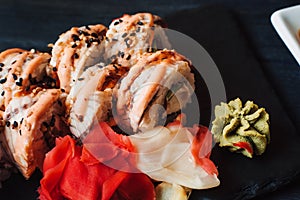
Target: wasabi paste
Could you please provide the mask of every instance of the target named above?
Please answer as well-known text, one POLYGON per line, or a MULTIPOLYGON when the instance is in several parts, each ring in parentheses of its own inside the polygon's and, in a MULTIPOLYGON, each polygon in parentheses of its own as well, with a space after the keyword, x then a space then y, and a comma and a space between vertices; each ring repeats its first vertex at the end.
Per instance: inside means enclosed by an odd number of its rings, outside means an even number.
POLYGON ((212 132, 214 136, 215 141, 222 147, 228 147, 230 151, 234 152, 238 152, 248 157, 252 158, 253 154, 260 155, 265 152, 267 144, 270 142, 269 115, 264 108, 260 108, 255 104, 251 101, 248 101, 243 105, 240 99, 238 98, 231 101, 227 104, 222 102, 221 105, 217 105, 215 108, 215 119, 212 123, 212 132))

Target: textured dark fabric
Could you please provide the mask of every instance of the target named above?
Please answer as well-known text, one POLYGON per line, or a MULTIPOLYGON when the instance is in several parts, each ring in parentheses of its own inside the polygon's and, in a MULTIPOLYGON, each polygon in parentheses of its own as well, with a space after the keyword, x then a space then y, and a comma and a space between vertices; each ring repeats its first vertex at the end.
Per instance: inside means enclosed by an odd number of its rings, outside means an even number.
MULTIPOLYGON (((264 106, 271 114, 272 141, 265 154, 251 160, 216 147, 213 152, 212 157, 218 166, 220 171, 221 186, 215 189, 193 193, 192 199, 224 199, 229 198, 246 199, 262 194, 261 199, 300 199, 300 179, 291 180, 300 168, 298 156, 300 150, 298 137, 300 128, 300 94, 299 90, 300 80, 300 68, 273 28, 270 22, 270 15, 276 10, 296 4, 300 1, 286 0, 268 0, 264 1, 258 0, 249 1, 239 0, 178 0, 146 1, 134 0, 130 1, 108 0, 101 1, 97 0, 86 1, 76 0, 53 1, 30 0, 25 1, 17 0, 0 0, 0 51, 12 47, 18 47, 27 49, 34 48, 44 51, 48 51, 47 44, 55 41, 59 34, 73 26, 100 23, 107 25, 114 18, 126 13, 132 13, 144 11, 152 12, 166 18, 170 28, 178 30, 192 37, 205 47, 216 63, 223 77, 229 99, 239 96, 244 100, 252 99, 259 104, 264 106), (228 12, 221 7, 229 8, 228 12), (211 6, 216 4, 220 6, 211 6)), ((40 173, 36 173, 29 181, 24 181, 20 175, 14 175, 4 186, 0 191, 0 199, 35 199, 40 173)))

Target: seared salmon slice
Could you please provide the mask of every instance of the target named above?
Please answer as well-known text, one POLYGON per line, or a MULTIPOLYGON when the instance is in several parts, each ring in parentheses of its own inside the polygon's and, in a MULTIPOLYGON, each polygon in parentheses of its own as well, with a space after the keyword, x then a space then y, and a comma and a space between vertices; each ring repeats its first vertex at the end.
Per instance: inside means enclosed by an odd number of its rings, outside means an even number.
POLYGON ((180 111, 189 102, 194 90, 194 76, 191 70, 191 62, 177 52, 170 50, 163 50, 152 53, 144 53, 136 64, 131 67, 128 73, 121 81, 119 86, 114 94, 115 104, 115 116, 119 126, 129 132, 135 132, 144 131, 159 125, 164 125, 167 115, 180 111))
POLYGON ((52 71, 57 72, 58 77, 60 81, 60 87, 68 94, 71 88, 74 83, 79 77, 82 73, 86 67, 92 66, 100 62, 103 57, 104 45, 103 40, 104 40, 107 29, 104 25, 99 24, 97 25, 92 25, 80 27, 74 27, 59 36, 59 39, 55 43, 52 49, 52 55, 50 63, 52 67, 52 71))
POLYGON ((170 49, 171 46, 165 33, 164 28, 166 27, 161 18, 157 16, 150 13, 138 13, 133 15, 126 14, 119 18, 112 21, 106 34, 105 49, 105 59, 107 63, 113 62, 118 63, 124 66, 131 66, 136 63, 140 55, 145 52, 154 50, 159 49, 170 49))

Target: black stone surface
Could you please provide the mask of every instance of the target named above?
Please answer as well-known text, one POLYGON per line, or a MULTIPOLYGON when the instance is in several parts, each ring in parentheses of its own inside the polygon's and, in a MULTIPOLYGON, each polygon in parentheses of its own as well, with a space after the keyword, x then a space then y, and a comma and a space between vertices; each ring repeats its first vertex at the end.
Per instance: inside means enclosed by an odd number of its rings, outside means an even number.
POLYGON ((217 147, 213 148, 212 158, 218 166, 220 174, 221 185, 214 189, 199 191, 194 191, 191 199, 249 199, 254 197, 277 189, 293 180, 300 172, 300 161, 298 157, 300 150, 298 146, 300 139, 294 126, 286 114, 269 82, 267 81, 259 63, 250 49, 248 42, 239 27, 233 14, 220 7, 207 7, 203 9, 186 10, 166 18, 170 28, 177 30, 190 36, 199 42, 208 52, 218 67, 222 76, 225 86, 228 100, 239 97, 243 100, 252 99, 260 105, 264 106, 271 116, 271 142, 265 153, 261 156, 250 159, 237 154, 233 154, 224 149, 217 147), (202 31, 195 31, 195 27, 201 27, 202 31), (186 25, 193 24, 193 26, 186 25))
MULTIPOLYGON (((126 13, 132 13, 144 11, 152 12, 166 18, 170 28, 182 31, 195 39, 207 49, 222 73, 229 99, 239 96, 244 100, 251 99, 263 106, 271 113, 272 142, 264 155, 250 160, 239 155, 232 154, 223 149, 215 148, 212 155, 213 159, 219 167, 221 183, 219 188, 193 193, 192 199, 247 199, 251 198, 262 199, 300 199, 299 154, 300 106, 298 102, 300 98, 299 86, 300 82, 300 68, 273 28, 270 22, 270 15, 275 11, 281 8, 299 4, 299 1, 289 0, 268 0, 264 1, 256 0, 249 1, 239 0, 177 0, 147 1, 133 0, 129 1, 109 0, 100 1, 96 0, 87 1, 75 0, 53 1, 29 0, 25 1, 17 0, 0 0, 0 50, 13 47, 17 47, 29 49, 34 48, 44 51, 48 51, 47 44, 55 41, 58 35, 73 26, 98 23, 108 24, 114 18, 126 13), (254 83, 241 84, 241 81, 250 80, 254 83), (229 11, 225 10, 221 7, 226 7, 229 11)), ((41 174, 37 173, 29 181, 25 181, 20 175, 14 175, 4 186, 0 191, 0 199, 35 199, 38 182, 41 174)))

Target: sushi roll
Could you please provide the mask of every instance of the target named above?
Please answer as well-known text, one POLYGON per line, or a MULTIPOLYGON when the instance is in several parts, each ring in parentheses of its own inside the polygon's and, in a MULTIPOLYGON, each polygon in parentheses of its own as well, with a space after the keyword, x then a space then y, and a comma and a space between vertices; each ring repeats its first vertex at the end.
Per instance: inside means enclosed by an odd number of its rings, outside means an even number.
POLYGON ((117 83, 119 79, 127 73, 128 69, 117 64, 112 64, 105 66, 102 64, 98 64, 91 67, 84 71, 82 75, 73 86, 68 96, 66 101, 68 117, 67 116, 70 127, 71 132, 77 137, 84 137, 91 127, 94 122, 105 121, 109 118, 111 110, 112 95, 113 89, 117 83))
POLYGON ((112 21, 106 34, 105 49, 105 59, 107 63, 113 62, 118 63, 124 66, 131 66, 136 63, 138 58, 141 53, 153 50, 166 48, 170 50, 171 46, 165 33, 164 28, 166 27, 161 18, 155 15, 148 13, 137 13, 139 14, 131 15, 126 14, 122 17, 112 21))
POLYGON ((2 150, 4 149, 9 161, 14 164, 18 168, 25 178, 29 178, 37 167, 41 168, 45 154, 54 144, 55 137, 59 135, 64 135, 68 131, 62 131, 65 127, 62 117, 64 113, 64 106, 60 100, 61 90, 56 88, 58 84, 55 74, 48 73, 51 71, 49 64, 51 56, 47 53, 43 53, 33 50, 29 51, 21 49, 15 48, 3 51, 0 55, 1 71, 0 69, 1 109, 2 134, 1 139, 2 150))
POLYGON ((59 99, 61 91, 58 89, 49 89, 35 88, 30 94, 17 97, 15 97, 10 101, 5 110, 3 117, 4 123, 5 121, 4 134, 8 147, 16 165, 25 178, 29 178, 37 167, 42 168, 42 164, 46 153, 54 144, 55 137, 64 135, 65 131, 62 131, 64 122, 60 119, 63 114, 62 104, 59 99))
POLYGON ((47 71, 49 71, 49 61, 51 56, 47 53, 38 52, 34 50, 28 51, 17 48, 4 50, 0 55, 0 109, 5 111, 5 108, 14 96, 22 95, 24 93, 30 93, 33 88, 37 86, 40 86, 44 88, 51 88, 56 86, 56 81, 55 77, 49 76, 47 75, 47 71))
POLYGON ((57 72, 57 75, 60 81, 60 87, 68 94, 71 88, 74 83, 79 77, 85 68, 92 66, 100 62, 103 56, 102 56, 104 49, 104 45, 103 41, 105 37, 106 30, 107 30, 105 26, 99 24, 97 25, 92 25, 80 27, 74 27, 62 34, 61 34, 59 38, 55 43, 52 49, 52 55, 50 63, 52 67, 51 72, 57 72))
POLYGON ((128 73, 120 82, 119 86, 115 89, 114 96, 114 107, 113 112, 118 125, 127 132, 132 133, 141 132, 159 125, 164 125, 167 116, 173 113, 180 111, 190 100, 190 98, 194 91, 194 76, 191 70, 191 62, 183 56, 172 50, 164 50, 153 53, 144 53, 136 64, 131 67, 128 73))

